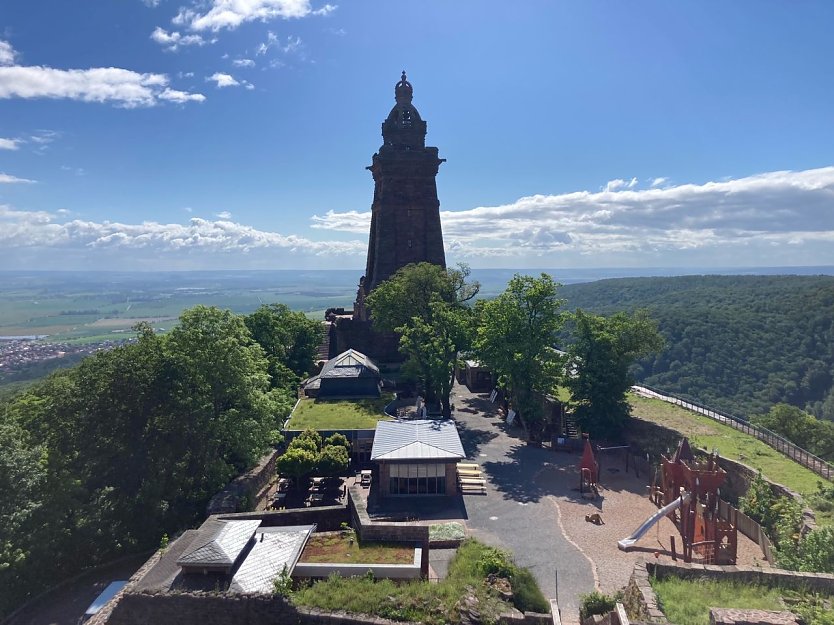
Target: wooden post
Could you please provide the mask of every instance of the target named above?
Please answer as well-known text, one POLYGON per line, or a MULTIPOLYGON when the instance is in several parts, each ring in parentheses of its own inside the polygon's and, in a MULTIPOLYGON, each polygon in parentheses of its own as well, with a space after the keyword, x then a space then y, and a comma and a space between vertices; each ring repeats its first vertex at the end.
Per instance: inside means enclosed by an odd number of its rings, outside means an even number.
POLYGON ((676 547, 676 543, 674 535, 671 535, 670 538, 672 557, 673 561, 677 561, 676 547))

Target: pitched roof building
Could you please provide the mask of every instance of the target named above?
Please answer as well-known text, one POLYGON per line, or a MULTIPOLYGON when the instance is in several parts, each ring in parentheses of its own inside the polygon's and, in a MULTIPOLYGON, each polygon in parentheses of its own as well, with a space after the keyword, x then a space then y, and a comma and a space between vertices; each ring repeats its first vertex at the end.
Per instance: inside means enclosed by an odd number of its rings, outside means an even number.
POLYGON ((383 496, 416 495, 457 495, 457 462, 466 457, 454 422, 434 420, 412 420, 408 421, 380 421, 377 426, 370 459, 378 464, 379 493, 383 496))

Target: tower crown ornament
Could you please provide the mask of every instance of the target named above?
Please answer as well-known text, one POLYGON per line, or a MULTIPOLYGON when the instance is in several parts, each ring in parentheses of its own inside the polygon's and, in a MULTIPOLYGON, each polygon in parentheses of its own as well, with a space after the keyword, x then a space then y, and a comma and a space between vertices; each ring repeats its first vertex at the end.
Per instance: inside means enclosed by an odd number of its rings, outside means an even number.
POLYGON ((410 104, 413 98, 413 88, 411 84, 407 79, 405 70, 403 70, 401 79, 395 86, 395 99, 398 104, 410 104))

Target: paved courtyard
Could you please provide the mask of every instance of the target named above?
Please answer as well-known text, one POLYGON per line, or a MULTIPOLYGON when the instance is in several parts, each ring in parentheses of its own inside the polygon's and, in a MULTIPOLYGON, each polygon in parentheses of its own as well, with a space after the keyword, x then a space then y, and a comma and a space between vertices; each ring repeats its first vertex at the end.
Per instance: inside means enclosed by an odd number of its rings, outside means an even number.
MULTIPOLYGON (((479 464, 487 482, 487 496, 472 495, 464 497, 466 512, 465 523, 470 534, 489 544, 511 550, 518 564, 530 568, 546 597, 558 599, 564 622, 578 622, 579 595, 597 589, 610 593, 626 585, 636 561, 642 558, 671 558, 670 537, 677 534, 673 524, 665 517, 639 541, 631 553, 623 553, 617 549, 617 540, 627 537, 646 519, 657 510, 647 497, 650 475, 636 476, 633 470, 626 472, 622 461, 601 457, 600 498, 584 500, 578 491, 578 455, 527 446, 520 427, 508 427, 498 415, 497 407, 489 402, 486 395, 470 393, 465 386, 455 385, 453 392, 453 403, 463 445, 468 459, 479 464), (604 526, 585 522, 585 515, 595 511, 601 515, 604 526)), ((767 566, 757 545, 739 533, 739 564, 767 566)))
POLYGON ((544 464, 552 461, 555 454, 549 450, 526 446, 520 428, 510 428, 498 417, 497 407, 489 403, 485 395, 471 393, 463 386, 456 385, 454 391, 455 418, 459 425, 461 439, 468 458, 480 465, 487 482, 487 496, 470 495, 465 497, 467 516, 466 525, 471 534, 486 543, 510 550, 518 564, 530 568, 546 597, 558 599, 563 619, 568 622, 578 622, 579 594, 589 592, 595 588, 594 569, 590 560, 573 544, 569 541, 560 527, 559 508, 547 484, 538 479, 544 464))

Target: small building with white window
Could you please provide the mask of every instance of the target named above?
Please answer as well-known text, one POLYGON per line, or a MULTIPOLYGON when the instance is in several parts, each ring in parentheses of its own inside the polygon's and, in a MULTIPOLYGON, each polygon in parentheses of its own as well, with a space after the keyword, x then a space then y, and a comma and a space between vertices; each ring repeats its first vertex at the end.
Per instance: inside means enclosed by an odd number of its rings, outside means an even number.
POLYGON ((377 425, 370 459, 377 464, 378 487, 380 496, 431 496, 443 495, 450 496, 458 494, 457 477, 457 464, 465 455, 456 426, 452 420, 414 420, 380 421, 377 425))

